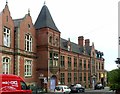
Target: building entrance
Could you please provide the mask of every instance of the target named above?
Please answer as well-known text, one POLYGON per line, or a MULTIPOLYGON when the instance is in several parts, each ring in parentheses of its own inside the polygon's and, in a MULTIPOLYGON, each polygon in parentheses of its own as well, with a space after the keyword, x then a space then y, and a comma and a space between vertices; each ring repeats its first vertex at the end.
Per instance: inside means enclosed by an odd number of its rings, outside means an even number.
POLYGON ((55 88, 56 84, 56 76, 52 76, 50 79, 50 89, 52 92, 55 88))

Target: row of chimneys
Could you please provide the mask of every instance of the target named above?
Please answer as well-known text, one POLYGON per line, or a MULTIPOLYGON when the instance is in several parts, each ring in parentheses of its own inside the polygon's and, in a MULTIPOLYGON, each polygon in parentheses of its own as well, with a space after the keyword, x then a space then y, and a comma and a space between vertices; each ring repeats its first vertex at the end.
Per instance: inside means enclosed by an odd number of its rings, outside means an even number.
MULTIPOLYGON (((83 36, 79 36, 78 39, 78 45, 83 46, 84 46, 84 37, 83 36)), ((90 40, 89 39, 85 39, 85 46, 90 46, 90 40)))

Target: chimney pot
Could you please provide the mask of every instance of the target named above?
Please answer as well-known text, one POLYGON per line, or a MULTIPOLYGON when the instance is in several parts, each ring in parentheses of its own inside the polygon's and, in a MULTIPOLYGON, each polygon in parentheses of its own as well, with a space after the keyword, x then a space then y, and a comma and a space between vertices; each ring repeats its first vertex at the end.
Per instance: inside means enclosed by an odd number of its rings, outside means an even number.
POLYGON ((79 46, 83 46, 84 41, 84 37, 83 36, 79 36, 78 39, 78 44, 79 46))
POLYGON ((85 41, 85 46, 90 46, 90 41, 91 40, 87 39, 85 41))

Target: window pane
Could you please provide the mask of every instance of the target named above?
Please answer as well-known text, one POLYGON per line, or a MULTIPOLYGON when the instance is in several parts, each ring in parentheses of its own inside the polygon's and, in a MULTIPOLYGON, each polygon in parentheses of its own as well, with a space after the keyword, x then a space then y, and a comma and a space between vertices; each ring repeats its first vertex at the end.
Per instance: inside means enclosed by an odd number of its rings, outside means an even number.
POLYGON ((25 76, 31 76, 32 74, 32 63, 31 62, 33 61, 30 60, 26 60, 25 63, 25 76))
POLYGON ((10 30, 8 28, 4 27, 4 28, 3 41, 4 46, 10 47, 10 30))
POLYGON ((26 33, 25 38, 25 50, 28 51, 32 51, 32 38, 29 34, 27 35, 26 33))
POLYGON ((2 69, 2 73, 5 74, 9 74, 9 70, 10 66, 9 62, 10 64, 9 60, 10 62, 9 58, 5 57, 6 58, 3 58, 2 62, 3 60, 2 69))

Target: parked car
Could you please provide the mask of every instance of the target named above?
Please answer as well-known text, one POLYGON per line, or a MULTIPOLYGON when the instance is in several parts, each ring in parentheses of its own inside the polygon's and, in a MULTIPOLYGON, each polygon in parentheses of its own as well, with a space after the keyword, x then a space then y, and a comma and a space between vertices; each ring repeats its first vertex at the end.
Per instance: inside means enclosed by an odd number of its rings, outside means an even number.
POLYGON ((104 87, 101 83, 97 83, 94 88, 95 90, 98 89, 104 89, 104 87))
POLYGON ((31 85, 30 88, 32 90, 32 94, 40 94, 44 92, 46 91, 42 90, 44 89, 39 86, 35 86, 31 85))
POLYGON ((1 81, 0 82, 1 87, 0 88, 0 94, 32 94, 32 92, 26 84, 22 78, 16 75, 8 74, 0 74, 1 81))
POLYGON ((70 94, 71 90, 68 86, 64 85, 57 85, 54 90, 55 93, 64 93, 65 94, 66 93, 70 94))
POLYGON ((70 86, 71 92, 72 93, 74 93, 85 92, 85 88, 80 84, 74 84, 76 85, 72 85, 70 86))

